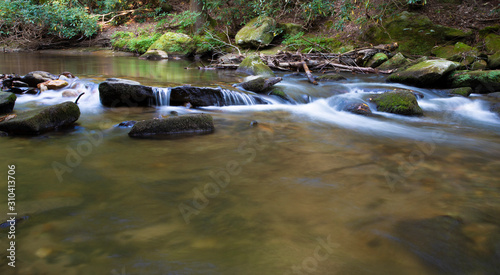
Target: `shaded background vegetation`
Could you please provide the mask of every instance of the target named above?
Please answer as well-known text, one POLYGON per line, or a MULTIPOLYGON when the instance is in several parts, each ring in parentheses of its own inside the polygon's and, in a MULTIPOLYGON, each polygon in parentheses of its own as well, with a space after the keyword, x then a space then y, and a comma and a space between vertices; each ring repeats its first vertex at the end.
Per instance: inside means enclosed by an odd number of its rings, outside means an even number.
MULTIPOLYGON (((417 10, 431 6, 432 14, 438 14, 437 21, 448 21, 452 24, 460 24, 460 17, 452 13, 454 18, 448 14, 446 10, 441 11, 432 7, 435 3, 462 4, 469 1, 472 7, 486 7, 488 14, 472 9, 483 17, 487 16, 485 23, 496 23, 500 14, 500 4, 491 3, 480 0, 272 0, 172 0, 145 0, 141 1, 119 0, 58 0, 54 1, 40 0, 8 0, 0 2, 0 43, 7 45, 14 43, 20 47, 37 49, 46 47, 63 46, 94 37, 106 27, 134 23, 154 23, 154 27, 141 29, 134 33, 135 37, 144 36, 129 50, 141 52, 154 41, 155 33, 170 30, 194 34, 209 31, 218 30, 219 32, 202 35, 196 39, 202 44, 208 41, 220 44, 229 40, 244 23, 259 15, 271 16, 282 22, 292 22, 301 24, 304 32, 313 32, 332 36, 343 31, 348 36, 366 24, 380 24, 386 16, 392 15, 397 11, 410 9, 417 10), (220 35, 222 31, 226 35, 220 35)), ((459 28, 475 28, 464 23, 459 28)), ((130 34, 119 33, 116 37, 122 37, 130 34)), ((281 30, 277 29, 278 35, 281 30)))

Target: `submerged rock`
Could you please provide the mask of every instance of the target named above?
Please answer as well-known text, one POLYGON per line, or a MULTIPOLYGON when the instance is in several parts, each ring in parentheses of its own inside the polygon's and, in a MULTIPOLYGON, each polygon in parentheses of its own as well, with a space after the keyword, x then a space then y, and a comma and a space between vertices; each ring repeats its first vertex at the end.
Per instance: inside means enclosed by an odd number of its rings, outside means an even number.
POLYGON ((410 116, 422 116, 423 112, 418 103, 415 95, 411 91, 407 90, 394 90, 382 94, 372 95, 369 100, 374 103, 377 107, 378 111, 391 113, 410 116))
POLYGON ((237 72, 241 72, 253 75, 275 76, 271 69, 265 64, 264 63, 258 55, 251 55, 247 57, 246 57, 240 64, 237 70, 237 72))
POLYGON ((6 92, 1 92, 0 90, 0 114, 5 114, 10 113, 13 111, 15 104, 15 102, 17 98, 15 94, 14 93, 6 92))
POLYGON ((316 77, 316 80, 321 82, 332 81, 337 81, 346 80, 348 79, 339 74, 327 74, 316 77))
POLYGON ((144 107, 151 106, 155 99, 153 92, 152 87, 144 86, 138 82, 127 80, 112 78, 114 79, 109 79, 99 84, 99 93, 101 104, 107 107, 136 107, 140 106, 144 107))
POLYGON ((152 138, 190 135, 207 134, 212 133, 215 129, 212 116, 205 114, 197 114, 195 115, 172 116, 167 118, 146 120, 135 123, 128 135, 131 137, 142 138, 152 138))
POLYGON ((273 31, 276 27, 276 22, 273 18, 261 16, 253 19, 242 28, 238 32, 235 37, 236 44, 243 47, 251 47, 256 48, 265 46, 269 45, 272 41, 274 37, 274 33, 273 31))
POLYGON ((448 81, 451 88, 467 87, 471 87, 475 93, 492 93, 500 90, 500 70, 492 70, 488 71, 457 71, 453 73, 448 77, 448 81))
POLYGON ((64 102, 64 103, 32 110, 17 114, 17 117, 11 119, 0 123, 0 130, 10 134, 33 135, 37 135, 48 131, 73 125, 78 119, 80 115, 80 110, 77 104, 70 102, 64 102))
POLYGON ((392 74, 387 78, 387 82, 394 82, 412 85, 420 87, 434 87, 442 85, 442 81, 445 76, 449 73, 456 69, 460 64, 455 62, 440 59, 438 60, 428 60, 420 62, 405 69, 392 74))
POLYGON ((451 96, 458 96, 469 97, 470 95, 473 91, 471 87, 460 87, 462 88, 457 88, 446 90, 446 93, 451 96))
POLYGON ((234 86, 239 87, 240 87, 248 91, 251 91, 257 93, 263 93, 267 91, 274 85, 282 81, 282 77, 276 77, 266 78, 262 76, 257 77, 249 80, 236 85, 234 86))
POLYGON ((478 245, 473 238, 465 234, 466 224, 459 218, 448 216, 438 216, 432 218, 417 220, 408 220, 398 222, 395 227, 395 235, 391 239, 397 241, 399 245, 407 248, 429 266, 444 274, 497 274, 500 269, 500 242, 498 236, 481 236, 481 240, 488 240, 485 251, 478 249, 478 245))

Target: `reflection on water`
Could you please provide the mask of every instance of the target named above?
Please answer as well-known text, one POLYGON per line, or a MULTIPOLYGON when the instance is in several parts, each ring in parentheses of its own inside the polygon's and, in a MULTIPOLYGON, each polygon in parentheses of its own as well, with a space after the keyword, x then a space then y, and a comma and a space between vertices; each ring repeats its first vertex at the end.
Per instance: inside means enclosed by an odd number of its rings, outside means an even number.
MULTIPOLYGON (((350 76, 349 83, 325 84, 310 93, 323 98, 304 105, 265 105, 207 108, 198 112, 210 113, 215 118, 215 134, 172 140, 135 140, 126 136, 130 128, 114 127, 122 121, 148 119, 175 110, 181 114, 196 111, 178 107, 111 109, 101 107, 93 94, 81 103, 82 115, 74 129, 32 137, 3 138, 0 143, 1 164, 16 164, 17 180, 16 198, 20 215, 30 216, 17 227, 16 273, 2 261, 0 265, 3 274, 439 274, 495 274, 500 270, 500 185, 500 143, 498 118, 485 110, 483 101, 441 98, 437 91, 420 89, 428 98, 419 101, 427 115, 422 118, 405 118, 382 114, 368 119, 337 111, 327 97, 346 91, 358 96, 368 89, 376 90, 387 86, 379 76, 364 78, 350 76), (457 112, 464 107, 469 112, 457 112)), ((137 80, 149 85, 170 86, 185 83, 214 86, 237 82, 240 78, 230 72, 183 70, 190 62, 149 62, 130 57, 16 55, 0 55, 0 71, 24 73, 37 69, 53 72, 70 71, 81 78, 93 78, 95 83, 110 76, 137 80)), ((50 103, 64 100, 49 94, 45 99, 21 98, 16 108, 27 108, 36 102, 50 103)), ((283 85, 309 89, 305 79, 285 78, 283 85)), ((7 238, 0 238, 0 248, 7 249, 7 238)), ((7 205, 7 196, 2 195, 0 205, 7 205)))

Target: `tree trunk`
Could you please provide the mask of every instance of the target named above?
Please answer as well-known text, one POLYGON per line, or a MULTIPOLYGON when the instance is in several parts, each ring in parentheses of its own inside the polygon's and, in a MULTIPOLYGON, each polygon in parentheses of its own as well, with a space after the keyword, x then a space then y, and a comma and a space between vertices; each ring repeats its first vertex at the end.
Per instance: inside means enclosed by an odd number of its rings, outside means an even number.
POLYGON ((190 11, 195 12, 201 13, 201 15, 197 17, 197 19, 193 27, 192 32, 194 33, 198 32, 199 29, 203 27, 207 20, 207 14, 205 10, 203 8, 202 0, 190 0, 190 11))

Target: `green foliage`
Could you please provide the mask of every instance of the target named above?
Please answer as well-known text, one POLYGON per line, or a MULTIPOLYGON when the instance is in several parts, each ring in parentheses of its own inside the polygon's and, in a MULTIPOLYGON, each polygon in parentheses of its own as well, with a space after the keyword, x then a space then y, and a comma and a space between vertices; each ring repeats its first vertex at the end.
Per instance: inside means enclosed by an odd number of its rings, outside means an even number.
POLYGON ((313 0, 309 2, 305 2, 301 4, 302 12, 302 17, 305 18, 306 25, 309 25, 315 20, 326 17, 335 15, 335 8, 334 1, 313 0))
POLYGON ((119 31, 114 33, 111 40, 113 47, 119 49, 136 53, 141 54, 145 53, 152 44, 157 40, 158 40, 161 35, 160 33, 150 33, 144 30, 139 30, 138 35, 131 32, 127 32, 119 31))
POLYGON ((0 24, 2 27, 0 31, 0 35, 5 36, 18 36, 29 35, 33 38, 45 37, 49 36, 64 39, 70 39, 82 36, 89 37, 93 35, 98 31, 97 18, 90 15, 82 7, 68 7, 66 1, 48 1, 40 5, 33 4, 29 1, 15 0, 10 1, 0 1, 0 24))
POLYGON ((196 22, 198 18, 201 14, 200 12, 193 12, 188 10, 181 13, 167 15, 157 23, 156 28, 160 31, 164 31, 170 29, 176 29, 182 32, 189 30, 196 22))
POLYGON ((222 39, 212 32, 208 31, 205 31, 203 35, 197 35, 193 36, 193 40, 195 41, 196 49, 196 53, 199 54, 204 54, 214 52, 224 52, 223 48, 227 45, 221 40, 222 39))
POLYGON ((285 39, 282 43, 286 46, 288 50, 294 51, 299 50, 302 52, 318 51, 327 52, 334 52, 340 50, 339 48, 342 46, 342 42, 339 41, 334 38, 330 37, 313 36, 309 37, 305 37, 303 32, 300 32, 294 35, 285 35, 285 39))

